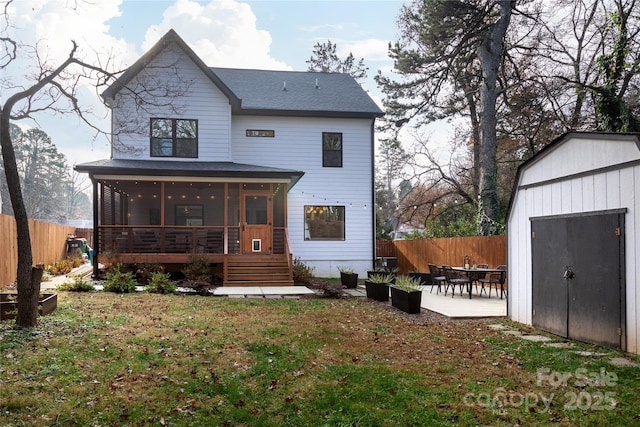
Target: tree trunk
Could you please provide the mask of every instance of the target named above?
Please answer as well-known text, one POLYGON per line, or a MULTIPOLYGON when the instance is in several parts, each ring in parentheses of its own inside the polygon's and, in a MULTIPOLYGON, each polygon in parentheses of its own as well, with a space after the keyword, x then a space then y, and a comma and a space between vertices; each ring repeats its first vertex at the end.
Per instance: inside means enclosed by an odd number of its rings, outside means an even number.
POLYGON ((41 281, 44 270, 42 266, 38 266, 31 269, 31 276, 28 289, 24 289, 18 294, 17 307, 18 315, 16 321, 18 325, 34 327, 37 323, 38 310, 37 310, 39 298, 41 281))
POLYGON ((28 220, 21 189, 14 151, 10 134, 10 116, 13 103, 7 101, 0 115, 0 140, 7 184, 16 223, 18 259, 17 271, 18 313, 16 323, 21 326, 32 327, 37 326, 37 300, 39 292, 41 274, 37 281, 37 286, 34 286, 34 279, 36 275, 32 271, 32 251, 28 220))
POLYGON ((504 52, 504 39, 510 20, 513 1, 499 1, 500 17, 498 21, 487 34, 478 49, 478 54, 483 76, 480 91, 480 136, 481 140, 480 159, 480 171, 479 232, 483 235, 495 234, 498 230, 499 216, 499 202, 497 184, 497 169, 496 156, 497 152, 496 129, 497 72, 504 52))

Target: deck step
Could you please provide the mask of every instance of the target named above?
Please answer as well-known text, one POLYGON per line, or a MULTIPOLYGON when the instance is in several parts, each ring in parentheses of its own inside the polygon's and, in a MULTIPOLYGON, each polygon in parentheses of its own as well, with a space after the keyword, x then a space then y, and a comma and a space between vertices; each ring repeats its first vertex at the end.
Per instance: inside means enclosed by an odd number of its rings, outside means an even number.
POLYGON ((269 255, 265 256, 255 255, 249 255, 245 256, 240 255, 227 257, 224 286, 293 286, 292 273, 289 267, 287 256, 278 255, 269 255))

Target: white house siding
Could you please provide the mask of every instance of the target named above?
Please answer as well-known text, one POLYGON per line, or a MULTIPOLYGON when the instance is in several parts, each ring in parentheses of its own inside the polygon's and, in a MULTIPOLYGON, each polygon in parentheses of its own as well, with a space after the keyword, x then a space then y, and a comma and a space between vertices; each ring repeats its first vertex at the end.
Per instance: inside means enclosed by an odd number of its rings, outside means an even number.
POLYGON ((153 106, 153 99, 148 100, 150 104, 144 110, 135 108, 135 100, 129 96, 126 90, 121 90, 117 96, 117 108, 112 108, 114 133, 112 158, 117 159, 147 159, 181 161, 231 161, 230 146, 230 132, 231 108, 228 99, 180 49, 167 49, 162 51, 140 75, 131 81, 130 86, 134 86, 143 79, 148 80, 154 71, 164 79, 172 79, 168 82, 162 83, 161 87, 169 87, 172 83, 185 92, 171 100, 173 107, 153 106), (198 119, 198 159, 150 157, 150 121, 151 117, 179 119, 198 119), (121 128, 121 123, 127 123, 126 130, 122 132, 117 131, 121 128), (138 120, 133 125, 126 122, 132 118, 138 120), (128 148, 122 150, 123 145, 128 148))
POLYGON ((628 210, 625 216, 626 312, 627 351, 640 354, 640 319, 638 315, 640 304, 640 264, 638 260, 640 251, 640 165, 626 164, 640 159, 640 151, 633 140, 606 140, 599 136, 592 140, 581 138, 568 139, 521 171, 519 183, 512 204, 508 221, 508 250, 509 316, 514 320, 528 325, 532 325, 531 217, 588 212, 624 208, 628 210), (572 174, 587 171, 581 166, 581 161, 595 168, 610 168, 593 174, 585 174, 571 178, 572 174), (564 177, 568 179, 541 184, 552 178, 564 177), (567 159, 579 159, 579 161, 564 161, 567 159), (522 188, 525 182, 531 186, 522 188), (604 149, 597 149, 600 143, 604 149))
POLYGON ((361 276, 372 267, 374 246, 372 191, 372 162, 371 131, 372 119, 298 118, 250 116, 234 116, 232 126, 232 153, 234 162, 245 163, 304 171, 304 175, 288 194, 288 230, 294 255, 315 268, 314 275, 322 277, 330 277, 338 275, 337 265, 352 266, 361 276), (334 205, 345 206, 345 241, 304 241, 304 205, 334 205), (343 168, 326 168, 322 166, 322 132, 334 132, 343 134, 343 168), (246 137, 246 129, 274 130, 276 137, 246 137))

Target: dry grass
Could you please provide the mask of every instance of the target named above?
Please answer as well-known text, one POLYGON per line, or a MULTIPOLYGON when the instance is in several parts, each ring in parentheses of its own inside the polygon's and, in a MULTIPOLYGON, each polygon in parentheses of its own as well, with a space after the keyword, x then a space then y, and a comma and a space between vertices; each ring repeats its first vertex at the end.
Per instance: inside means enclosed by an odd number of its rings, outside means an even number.
POLYGON ((496 390, 523 396, 562 395, 567 391, 536 383, 536 368, 548 367, 553 371, 570 371, 581 365, 596 373, 605 361, 570 356, 566 350, 542 350, 539 343, 527 343, 489 329, 484 321, 449 321, 428 311, 420 316, 404 315, 387 305, 356 299, 255 300, 191 296, 119 295, 107 293, 73 294, 61 293, 57 313, 44 318, 38 331, 19 331, 6 324, 0 326, 0 426, 27 425, 355 425, 526 425, 535 424, 572 425, 578 423, 632 424, 637 411, 638 370, 620 368, 615 372, 619 380, 612 389, 599 387, 585 388, 594 392, 614 391, 619 402, 614 409, 577 411, 567 410, 565 397, 557 397, 549 411, 541 404, 492 407, 464 396, 496 396, 496 390))

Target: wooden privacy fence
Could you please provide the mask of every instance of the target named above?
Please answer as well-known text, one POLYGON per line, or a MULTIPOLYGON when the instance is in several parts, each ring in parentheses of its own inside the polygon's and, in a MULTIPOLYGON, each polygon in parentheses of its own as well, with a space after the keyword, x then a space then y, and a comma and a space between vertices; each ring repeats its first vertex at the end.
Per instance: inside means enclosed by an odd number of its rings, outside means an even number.
POLYGON ((506 264, 507 255, 506 246, 506 239, 504 235, 497 236, 481 236, 465 237, 385 241, 378 241, 376 245, 377 251, 377 256, 396 257, 399 271, 405 273, 412 271, 429 272, 428 264, 461 266, 465 256, 469 256, 472 264, 487 264, 491 267, 506 264))
MULTIPOLYGON (((68 235, 75 233, 75 227, 69 226, 65 226, 29 220, 29 226, 31 239, 33 259, 33 265, 42 264, 47 265, 66 257, 66 240, 68 235)), ((17 272, 17 234, 14 216, 0 215, 0 239, 2 243, 0 245, 0 289, 15 281, 17 272)))

